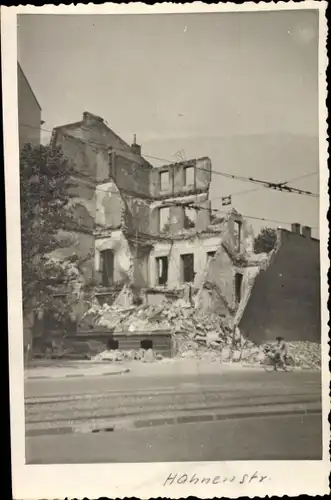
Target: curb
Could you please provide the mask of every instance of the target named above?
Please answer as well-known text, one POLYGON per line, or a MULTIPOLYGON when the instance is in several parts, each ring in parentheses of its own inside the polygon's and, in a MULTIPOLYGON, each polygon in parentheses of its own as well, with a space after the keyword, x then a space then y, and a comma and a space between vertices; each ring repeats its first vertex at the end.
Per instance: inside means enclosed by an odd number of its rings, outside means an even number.
POLYGON ((293 416, 322 415, 322 411, 318 409, 314 409, 299 410, 289 410, 277 411, 271 410, 267 412, 263 412, 255 411, 243 413, 221 414, 206 414, 183 416, 167 417, 143 419, 133 419, 115 422, 110 422, 102 427, 97 427, 92 425, 78 426, 70 426, 46 429, 32 429, 25 432, 25 437, 34 437, 50 435, 79 434, 104 433, 122 430, 136 430, 140 429, 166 425, 175 425, 192 423, 215 422, 254 418, 258 417, 293 416))
POLYGON ((105 376, 118 375, 122 375, 131 371, 130 369, 120 370, 122 371, 112 372, 106 372, 95 374, 69 374, 62 376, 31 376, 27 375, 25 380, 39 380, 44 379, 42 380, 50 379, 57 380, 69 378, 73 378, 94 377, 105 376))

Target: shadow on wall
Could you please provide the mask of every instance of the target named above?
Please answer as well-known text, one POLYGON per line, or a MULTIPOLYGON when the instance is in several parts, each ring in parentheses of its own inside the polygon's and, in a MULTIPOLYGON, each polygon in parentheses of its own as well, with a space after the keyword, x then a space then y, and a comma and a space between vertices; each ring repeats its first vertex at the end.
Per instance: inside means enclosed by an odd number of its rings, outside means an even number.
POLYGON ((279 335, 290 341, 308 341, 321 342, 320 266, 319 241, 297 234, 281 230, 281 243, 278 250, 274 254, 269 266, 257 275, 246 307, 239 325, 242 334, 253 341, 258 343, 273 340, 279 335))

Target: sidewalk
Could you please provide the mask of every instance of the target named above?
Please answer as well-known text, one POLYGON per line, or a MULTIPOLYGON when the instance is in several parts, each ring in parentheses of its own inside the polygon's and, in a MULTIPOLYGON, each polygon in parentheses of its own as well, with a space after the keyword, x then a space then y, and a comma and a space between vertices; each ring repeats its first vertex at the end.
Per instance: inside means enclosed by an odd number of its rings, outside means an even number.
MULTIPOLYGON (((184 375, 188 375, 197 376, 201 375, 240 372, 264 371, 263 365, 247 365, 239 363, 229 363, 211 362, 207 360, 187 359, 170 358, 159 361, 149 362, 145 363, 141 361, 130 361, 123 363, 116 363, 100 361, 96 362, 90 361, 44 361, 34 363, 25 370, 25 379, 49 379, 91 377, 117 375, 126 374, 133 377, 160 376, 169 376, 180 377, 184 375)), ((296 368, 295 372, 302 371, 300 368, 296 368)))
POLYGON ((102 376, 121 375, 129 372, 130 370, 127 366, 121 365, 114 365, 110 363, 99 363, 83 362, 70 362, 66 363, 62 362, 57 364, 53 363, 45 366, 32 366, 25 369, 25 379, 31 380, 40 379, 53 379, 72 378, 91 377, 102 376))

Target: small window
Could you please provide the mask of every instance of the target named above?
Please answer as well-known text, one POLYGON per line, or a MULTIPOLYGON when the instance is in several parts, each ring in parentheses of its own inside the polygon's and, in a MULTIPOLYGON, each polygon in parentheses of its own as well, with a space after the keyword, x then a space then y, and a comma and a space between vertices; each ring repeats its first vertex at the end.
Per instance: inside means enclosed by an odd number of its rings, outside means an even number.
POLYGON ((164 285, 167 283, 168 279, 168 259, 165 255, 161 257, 157 257, 156 259, 157 271, 157 284, 160 285, 164 285))
POLYGON ((234 230, 235 246, 235 250, 239 252, 240 252, 241 246, 241 222, 235 221, 234 224, 234 230))
POLYGON ((184 207, 184 229, 188 229, 193 228, 196 226, 196 211, 194 208, 188 207, 184 207))
POLYGON ((185 283, 190 283, 194 281, 194 254, 185 254, 181 255, 181 269, 182 281, 185 283))
POLYGON ((140 343, 141 350, 142 349, 146 350, 150 349, 153 349, 153 341, 149 339, 145 339, 147 340, 142 340, 140 343))
POLYGON ((242 287, 243 275, 239 273, 236 273, 235 276, 235 298, 237 303, 239 304, 241 300, 242 287))
POLYGON ((112 147, 109 147, 108 151, 109 165, 109 177, 112 178, 114 174, 113 163, 113 152, 112 147))
POLYGON ((184 184, 187 186, 193 186, 194 184, 194 167, 187 167, 185 168, 184 169, 184 184))
POLYGON ((107 342, 107 349, 110 350, 117 350, 119 346, 119 342, 116 340, 112 338, 109 338, 107 342))
POLYGON ((214 257, 216 253, 216 251, 211 251, 207 252, 207 260, 209 261, 214 258, 214 257))
POLYGON ((105 250, 100 252, 100 267, 102 278, 102 285, 105 286, 110 286, 113 284, 114 278, 114 253, 111 249, 107 249, 105 250))
POLYGON ((159 209, 159 232, 164 233, 162 232, 166 232, 169 230, 170 222, 170 208, 168 207, 163 207, 159 209))
POLYGON ((169 171, 163 171, 165 172, 160 172, 160 187, 161 191, 163 191, 169 189, 170 182, 169 181, 169 171))

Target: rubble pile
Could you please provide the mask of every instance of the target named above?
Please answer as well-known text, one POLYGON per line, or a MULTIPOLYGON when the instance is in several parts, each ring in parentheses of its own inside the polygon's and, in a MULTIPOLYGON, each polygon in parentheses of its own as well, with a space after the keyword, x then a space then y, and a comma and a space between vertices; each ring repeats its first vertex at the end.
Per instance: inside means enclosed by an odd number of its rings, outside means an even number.
POLYGON ((296 366, 304 368, 319 369, 321 368, 321 345, 313 342, 301 341, 295 342, 288 342, 288 349, 289 353, 294 360, 296 366))
MULTIPOLYGON (((208 359, 208 361, 235 362, 241 362, 245 364, 258 365, 265 360, 265 345, 258 345, 243 339, 238 328, 234 335, 231 326, 224 317, 211 313, 205 313, 183 299, 173 302, 165 301, 160 305, 147 305, 133 306, 124 308, 117 305, 93 305, 83 317, 83 325, 88 329, 104 329, 114 332, 127 332, 136 333, 164 331, 171 331, 175 345, 176 356, 182 358, 208 359)), ((321 361, 321 347, 316 343, 299 341, 288 343, 289 355, 293 358, 295 366, 303 368, 320 369, 321 361)), ((144 360, 146 356, 146 351, 117 351, 105 351, 96 355, 93 359, 98 360, 121 361, 128 360, 144 360)), ((153 356, 153 360, 163 358, 159 355, 153 356)))
POLYGON ((220 358, 222 349, 230 345, 234 340, 235 345, 240 345, 242 339, 238 332, 233 340, 232 331, 224 318, 216 314, 207 314, 182 299, 172 302, 165 301, 160 305, 144 305, 121 308, 116 305, 110 306, 106 304, 102 306, 95 305, 88 310, 83 319, 83 323, 80 327, 99 329, 104 328, 114 332, 129 332, 134 333, 164 331, 172 332, 176 347, 177 355, 183 357, 199 357, 204 356, 220 358))
MULTIPOLYGON (((304 341, 287 342, 288 354, 294 361, 294 366, 309 369, 321 369, 321 345, 316 343, 304 341)), ((241 353, 241 360, 246 364, 261 364, 265 357, 264 351, 267 346, 272 346, 276 343, 270 343, 259 346, 250 342, 246 342, 241 353)))

